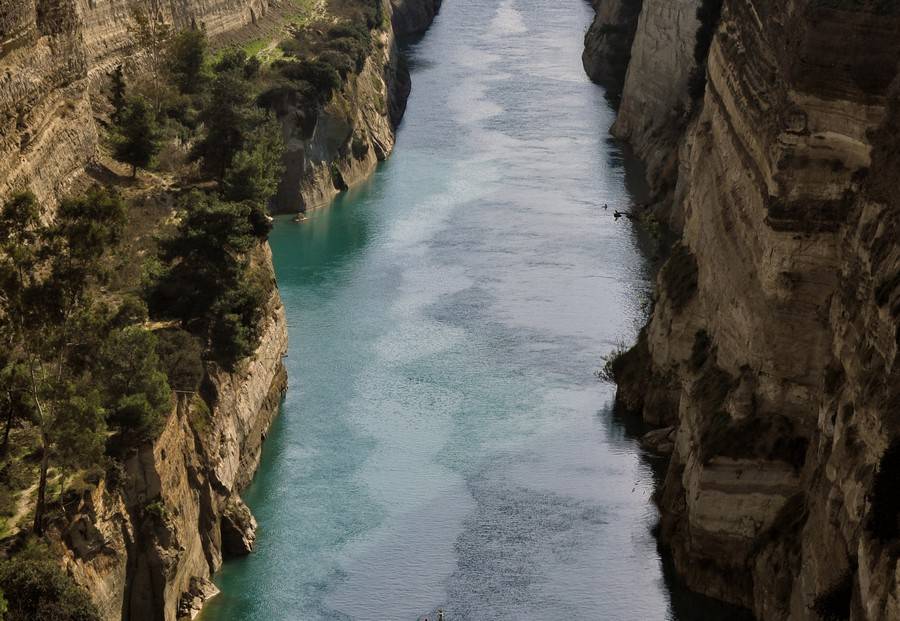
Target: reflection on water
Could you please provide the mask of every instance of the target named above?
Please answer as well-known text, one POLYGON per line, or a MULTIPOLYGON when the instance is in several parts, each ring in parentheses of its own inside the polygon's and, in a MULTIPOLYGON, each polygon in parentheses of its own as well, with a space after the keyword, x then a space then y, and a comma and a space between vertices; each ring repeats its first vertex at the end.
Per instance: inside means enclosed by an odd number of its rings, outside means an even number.
POLYGON ((280 218, 270 238, 292 338, 287 363, 291 384, 280 416, 269 435, 258 477, 245 496, 260 522, 258 548, 250 557, 228 563, 217 579, 223 591, 203 615, 206 621, 329 619, 413 620, 444 608, 447 620, 602 619, 717 619, 726 615, 674 588, 651 531, 658 517, 651 501, 655 472, 635 442, 638 428, 612 411, 612 389, 592 376, 605 352, 637 333, 653 270, 642 250, 647 242, 628 221, 612 219, 612 207, 626 208, 639 189, 622 153, 606 134, 613 117, 602 92, 583 77, 580 61, 583 30, 592 15, 584 0, 456 0, 446 3, 432 30, 410 46, 414 88, 394 156, 367 183, 301 224, 280 218))

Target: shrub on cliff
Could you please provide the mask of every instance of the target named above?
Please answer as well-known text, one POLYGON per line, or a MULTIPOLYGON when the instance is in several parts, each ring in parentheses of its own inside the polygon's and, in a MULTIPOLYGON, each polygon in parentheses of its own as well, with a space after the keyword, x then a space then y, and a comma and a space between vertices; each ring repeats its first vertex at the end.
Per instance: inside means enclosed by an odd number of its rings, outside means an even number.
POLYGON ((320 60, 303 60, 299 61, 279 61, 273 64, 274 68, 284 76, 292 81, 307 82, 313 86, 318 96, 318 100, 323 103, 329 100, 333 92, 341 87, 341 77, 337 70, 327 63, 320 60))
POLYGON ((176 235, 163 243, 161 257, 162 270, 151 279, 147 293, 151 313, 157 317, 170 317, 180 320, 183 327, 200 338, 204 344, 207 355, 229 369, 254 349, 259 336, 260 316, 269 292, 251 277, 252 273, 248 255, 259 243, 253 222, 254 204, 248 201, 237 203, 224 201, 215 196, 194 192, 186 198, 183 206, 187 213, 176 235))
POLYGON ((6 621, 100 621, 100 615, 87 593, 82 589, 59 567, 45 547, 31 544, 22 552, 0 564, 0 586, 7 599, 6 621))

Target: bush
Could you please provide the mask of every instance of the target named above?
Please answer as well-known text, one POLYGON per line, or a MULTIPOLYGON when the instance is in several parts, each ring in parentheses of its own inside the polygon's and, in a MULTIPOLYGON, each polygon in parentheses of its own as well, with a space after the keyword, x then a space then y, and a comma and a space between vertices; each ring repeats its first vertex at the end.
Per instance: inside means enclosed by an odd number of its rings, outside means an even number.
POLYGON ((192 393, 196 392, 203 378, 205 371, 202 360, 202 349, 196 338, 186 331, 181 329, 171 329, 157 332, 157 351, 168 378, 169 384, 173 390, 182 393, 192 393))
POLYGON ((598 378, 609 383, 615 384, 617 381, 617 375, 621 370, 622 364, 629 349, 627 345, 623 342, 618 342, 610 352, 603 357, 603 365, 595 374, 598 378))
POLYGON ((290 80, 307 82, 312 85, 316 92, 318 101, 325 103, 330 98, 332 93, 341 87, 341 77, 334 67, 320 60, 301 60, 297 61, 277 61, 273 65, 277 71, 290 80))
POLYGON ((342 80, 346 79, 355 66, 353 59, 348 55, 342 52, 333 50, 327 50, 318 55, 318 60, 333 68, 340 76, 342 80))
POLYGON ((43 548, 34 548, 0 564, 0 587, 8 601, 7 621, 100 621, 101 617, 86 592, 76 585, 72 579, 53 561, 46 558, 50 554, 43 548))

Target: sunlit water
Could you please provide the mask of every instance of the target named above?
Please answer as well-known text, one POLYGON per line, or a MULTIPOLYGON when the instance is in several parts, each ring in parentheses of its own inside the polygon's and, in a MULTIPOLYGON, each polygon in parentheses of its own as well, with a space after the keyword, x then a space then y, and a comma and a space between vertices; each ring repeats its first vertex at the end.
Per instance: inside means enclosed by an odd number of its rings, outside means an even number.
POLYGON ((368 182, 301 224, 279 219, 271 238, 280 288, 287 311, 291 344, 286 361, 291 383, 281 415, 270 432, 260 472, 245 497, 260 522, 258 548, 249 558, 228 563, 216 580, 224 592, 204 612, 204 621, 329 619, 414 620, 443 607, 447 620, 602 619, 712 619, 715 613, 680 594, 674 599, 651 530, 658 517, 650 499, 654 477, 635 440, 612 413, 612 388, 593 377, 604 353, 633 336, 643 317, 651 271, 632 223, 612 218, 611 209, 629 205, 623 156, 606 136, 613 117, 601 90, 586 80, 580 62, 583 32, 592 15, 585 0, 447 0, 432 30, 409 49, 414 90, 393 157, 368 182))

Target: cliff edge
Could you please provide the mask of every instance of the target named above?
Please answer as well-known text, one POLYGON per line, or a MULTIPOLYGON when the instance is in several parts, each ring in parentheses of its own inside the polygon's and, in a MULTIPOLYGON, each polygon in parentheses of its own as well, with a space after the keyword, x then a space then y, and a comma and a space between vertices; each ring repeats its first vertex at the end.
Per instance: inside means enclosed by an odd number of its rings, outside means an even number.
POLYGON ((630 141, 647 161, 660 200, 666 200, 682 237, 659 276, 654 310, 636 348, 618 362, 619 402, 656 425, 674 425, 674 450, 658 498, 662 514, 661 539, 673 552, 676 568, 691 588, 750 609, 759 619, 900 619, 900 505, 896 500, 900 428, 897 416, 898 282, 896 171, 900 165, 897 140, 900 43, 900 10, 894 2, 797 0, 776 4, 754 0, 655 3, 645 0, 633 45, 623 101, 614 131, 630 141), (708 48, 689 39, 692 28, 700 40, 708 27, 708 48), (655 61, 662 51, 676 66, 655 61))

